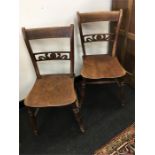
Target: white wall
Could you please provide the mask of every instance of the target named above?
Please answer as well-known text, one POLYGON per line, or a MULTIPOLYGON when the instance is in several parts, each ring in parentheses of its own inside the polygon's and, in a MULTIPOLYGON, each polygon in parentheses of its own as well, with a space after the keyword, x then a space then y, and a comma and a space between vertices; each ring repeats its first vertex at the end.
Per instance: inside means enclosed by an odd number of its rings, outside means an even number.
MULTIPOLYGON (((75 26, 75 72, 77 76, 78 74, 79 76, 82 63, 82 59, 81 58, 82 54, 80 41, 79 38, 79 33, 77 28, 76 13, 77 11, 82 12, 100 11, 105 10, 110 10, 111 4, 111 0, 79 0, 75 1, 71 0, 20 0, 20 25, 19 30, 23 26, 27 28, 38 27, 62 26, 73 24, 74 22, 75 26)), ((34 82, 36 78, 36 76, 28 53, 20 31, 19 38, 20 38, 19 57, 19 71, 20 75, 19 80, 19 94, 20 100, 24 99, 32 87, 34 82)), ((89 50, 91 50, 92 53, 98 51, 99 53, 104 51, 105 53, 107 48, 107 44, 103 44, 99 47, 97 43, 93 46, 88 46, 89 50)), ((104 28, 107 32, 108 28, 108 24, 107 23, 103 25, 102 23, 98 23, 98 27, 94 26, 90 27, 89 25, 86 25, 87 29, 92 29, 96 32, 101 31, 100 27, 104 28)), ((63 43, 61 43, 61 48, 64 49, 66 45, 63 43)), ((64 68, 64 64, 61 70, 65 70, 67 65, 64 68)), ((44 67, 42 67, 42 72, 46 71, 44 67)), ((36 43, 35 42, 34 45, 37 49, 36 43)), ((57 46, 57 49, 60 49, 60 46, 57 46)), ((56 72, 56 69, 55 71, 50 68, 50 70, 56 72)), ((57 42, 54 39, 53 43, 57 42)), ((48 69, 47 72, 49 71, 48 69)))

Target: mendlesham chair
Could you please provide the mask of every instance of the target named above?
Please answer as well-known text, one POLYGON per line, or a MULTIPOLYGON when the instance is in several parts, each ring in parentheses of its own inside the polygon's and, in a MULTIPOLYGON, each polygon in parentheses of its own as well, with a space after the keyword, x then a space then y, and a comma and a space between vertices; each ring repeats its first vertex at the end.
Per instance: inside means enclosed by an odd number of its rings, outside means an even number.
POLYGON ((32 61, 36 74, 37 78, 34 85, 32 89, 26 98, 25 97, 24 103, 27 109, 34 134, 38 136, 38 131, 36 121, 35 109, 39 108, 50 107, 54 107, 71 106, 76 119, 80 128, 81 132, 84 132, 84 130, 79 112, 79 105, 76 93, 74 87, 74 25, 70 25, 72 26, 60 27, 38 28, 34 28, 30 29, 22 28, 23 37, 32 61), (41 39, 47 39, 50 38, 69 38, 70 42, 70 51, 42 51, 35 53, 30 41, 32 40, 41 39), (63 60, 70 61, 70 69, 69 74, 62 73, 62 74, 46 74, 41 74, 39 69, 38 62, 43 61, 47 61, 45 60, 58 61, 63 60))
POLYGON ((116 51, 119 33, 122 18, 123 12, 122 8, 121 10, 115 11, 91 12, 89 13, 81 13, 77 12, 78 19, 78 23, 81 41, 82 48, 83 52, 83 64, 81 72, 82 78, 82 84, 81 99, 80 103, 82 103, 84 98, 85 90, 85 86, 86 84, 90 84, 117 83, 119 87, 120 93, 119 93, 121 101, 122 106, 125 103, 123 91, 124 93, 124 84, 123 79, 125 76, 127 72, 126 71, 120 63, 116 56, 116 51), (87 23, 91 24, 94 23, 98 22, 102 22, 104 21, 115 22, 116 26, 116 29, 112 32, 96 34, 90 33, 92 34, 84 34, 83 30, 84 28, 84 24, 87 23), (95 55, 90 54, 90 52, 86 50, 86 44, 93 43, 91 42, 96 42, 99 41, 110 42, 111 45, 112 43, 112 50, 107 54, 93 54, 95 55))

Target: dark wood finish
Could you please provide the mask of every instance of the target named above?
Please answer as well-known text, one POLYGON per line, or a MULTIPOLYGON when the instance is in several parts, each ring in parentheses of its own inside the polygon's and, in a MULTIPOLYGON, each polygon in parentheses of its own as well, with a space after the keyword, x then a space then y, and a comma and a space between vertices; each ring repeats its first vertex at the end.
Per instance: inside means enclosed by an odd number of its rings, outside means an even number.
POLYGON ((122 20, 123 12, 122 8, 121 10, 120 8, 120 13, 117 26, 116 25, 115 38, 112 49, 112 56, 115 56, 116 54, 117 45, 119 32, 122 20))
POLYGON ((80 98, 80 106, 81 106, 84 100, 85 92, 86 82, 85 78, 82 78, 81 86, 81 90, 80 93, 81 91, 80 98))
POLYGON ((19 101, 19 110, 25 107, 24 102, 24 100, 23 99, 19 101))
POLYGON ((123 67, 119 62, 116 56, 116 52, 118 41, 119 32, 120 32, 121 23, 123 15, 123 11, 121 8, 119 11, 115 11, 88 13, 77 13, 78 19, 79 31, 80 33, 81 43, 83 51, 83 66, 81 72, 83 79, 81 87, 82 87, 81 94, 81 100, 80 102, 82 103, 84 99, 84 93, 85 85, 88 84, 103 84, 115 83, 119 84, 117 81, 118 78, 120 78, 124 77, 127 73, 125 69, 123 67), (92 22, 96 22, 98 21, 114 21, 116 26, 115 31, 104 34, 89 34, 83 35, 83 29, 82 25, 83 23, 92 22), (90 43, 95 41, 108 41, 112 43, 112 46, 110 54, 90 55, 88 55, 85 49, 85 43, 90 43))
POLYGON ((32 61, 34 68, 38 79, 39 78, 40 78, 41 75, 40 74, 38 66, 36 62, 35 55, 34 57, 33 51, 30 44, 29 40, 27 36, 26 30, 23 26, 22 31, 24 40, 27 47, 28 51, 30 55, 30 57, 32 61))
MULTIPOLYGON (((131 73, 132 73, 132 76, 128 77, 129 79, 129 83, 128 84, 133 87, 134 87, 135 80, 134 76, 135 70, 135 0, 113 0, 112 3, 112 9, 115 10, 122 8, 123 10, 123 14, 122 23, 120 31, 120 34, 118 42, 119 42, 117 50, 117 52, 116 52, 119 59, 126 69, 131 73)), ((114 29, 115 27, 112 23, 111 25, 111 29, 114 29)))
POLYGON ((70 38, 72 36, 72 32, 71 29, 73 28, 69 27, 51 27, 53 28, 49 27, 51 28, 47 27, 49 28, 36 28, 28 29, 26 30, 27 36, 28 39, 30 40, 37 39, 52 38, 67 38, 65 37, 70 38))
POLYGON ((124 65, 125 50, 126 52, 127 44, 127 37, 129 29, 131 19, 131 15, 133 3, 133 0, 128 0, 128 7, 127 14, 128 20, 126 20, 124 31, 125 29, 125 32, 124 45, 122 49, 122 58, 121 58, 124 65))
POLYGON ((74 75, 74 27, 72 24, 71 27, 72 35, 70 39, 70 43, 71 49, 70 47, 71 51, 70 58, 72 61, 70 61, 70 66, 71 66, 70 68, 70 72, 73 77, 74 75))
POLYGON ((80 16, 81 23, 95 22, 100 21, 118 21, 119 17, 119 12, 117 11, 110 12, 108 11, 104 11, 102 12, 95 12, 91 13, 93 12, 87 13, 81 13, 79 14, 80 16))
MULTIPOLYGON (((135 41, 135 34, 134 34, 130 32, 127 33, 127 38, 131 40, 135 41)), ((125 35, 125 30, 121 29, 120 30, 120 35, 123 36, 125 35)))
MULTIPOLYGON (((126 78, 124 79, 125 78, 120 79, 122 78, 118 79, 116 79, 117 84, 119 88, 118 95, 119 101, 120 99, 121 106, 125 106, 126 101, 125 92, 125 87, 124 87, 126 83, 125 84, 126 80, 125 82, 126 78)), ((127 74, 126 75, 127 77, 127 74)))
POLYGON ((77 12, 78 20, 79 29, 81 41, 83 52, 84 55, 86 55, 85 45, 84 44, 91 41, 113 41, 112 54, 112 56, 115 56, 116 50, 117 46, 116 48, 119 32, 121 23, 123 12, 120 8, 120 11, 111 11, 103 12, 85 13, 81 13, 77 12), (117 22, 117 24, 116 28, 115 33, 97 34, 91 34, 83 35, 82 26, 83 23, 93 22, 97 22, 98 21, 113 21, 117 22), (85 39, 87 37, 90 39, 85 39))
POLYGON ((38 135, 38 131, 37 127, 36 118, 35 116, 32 108, 26 106, 27 111, 29 116, 30 121, 34 134, 34 135, 38 135))
POLYGON ((74 36, 74 26, 72 25, 69 27, 64 27, 46 28, 38 28, 28 29, 22 28, 23 36, 29 53, 34 67, 36 72, 37 77, 40 78, 41 76, 39 70, 38 65, 36 61, 54 60, 71 60, 70 71, 71 71, 70 73, 71 75, 75 74, 72 72, 74 71, 73 68, 74 60, 72 55, 74 55, 74 49, 73 51, 74 45, 74 40, 73 42, 74 36), (71 51, 61 51, 55 52, 57 51, 51 52, 40 52, 34 53, 31 46, 30 41, 31 40, 37 39, 54 38, 63 38, 65 37, 70 38, 71 41, 70 42, 71 51), (44 56, 40 56, 39 59, 36 59, 36 55, 40 55, 38 54, 42 55, 41 54, 44 56), (68 57, 65 53, 68 53, 69 55, 68 57))
POLYGON ((61 51, 63 52, 58 51, 60 52, 46 52, 34 53, 35 57, 35 60, 38 61, 53 60, 71 60, 70 57, 70 52, 66 51, 68 52, 61 51))
POLYGON ((26 45, 36 72, 37 78, 33 87, 26 98, 25 97, 24 104, 26 105, 33 131, 36 136, 38 133, 35 116, 37 112, 37 110, 35 114, 31 109, 34 108, 55 107, 66 106, 73 105, 73 111, 76 119, 79 125, 81 132, 84 132, 84 130, 79 113, 77 98, 76 92, 74 88, 74 25, 67 27, 44 28, 40 28, 28 29, 22 28, 23 35, 24 39, 26 45), (67 38, 66 37, 70 39, 70 51, 43 51, 35 53, 34 53, 30 43, 30 40, 34 39, 55 38, 65 38, 63 37, 67 38), (48 60, 66 60, 70 61, 70 73, 68 74, 57 74, 41 75, 39 71, 38 65, 38 61, 45 61, 48 60), (76 108, 75 106, 76 103, 76 108))
POLYGON ((99 41, 114 41, 115 34, 113 33, 107 33, 103 34, 91 34, 83 35, 84 39, 84 43, 87 43, 99 41))
POLYGON ((75 104, 72 105, 72 109, 77 122, 78 122, 78 123, 80 127, 81 132, 84 133, 85 131, 82 119, 81 118, 79 105, 78 100, 77 100, 75 104))

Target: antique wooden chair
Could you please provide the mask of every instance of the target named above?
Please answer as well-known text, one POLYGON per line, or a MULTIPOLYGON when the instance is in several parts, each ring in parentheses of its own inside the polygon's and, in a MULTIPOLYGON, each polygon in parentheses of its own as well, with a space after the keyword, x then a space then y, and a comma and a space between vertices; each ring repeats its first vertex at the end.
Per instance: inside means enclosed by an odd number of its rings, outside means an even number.
POLYGON ((122 78, 123 77, 125 77, 126 73, 127 73, 118 60, 116 56, 116 51, 119 32, 123 13, 121 8, 121 10, 117 11, 94 12, 90 13, 81 13, 77 12, 78 19, 78 23, 81 41, 83 53, 83 66, 81 72, 82 78, 83 76, 82 84, 81 99, 80 103, 83 103, 85 85, 93 83, 93 84, 112 83, 117 83, 120 89, 119 93, 121 100, 121 104, 124 105, 124 101, 123 88, 124 84, 122 78), (100 22, 103 21, 115 22, 116 26, 116 28, 112 34, 111 32, 100 34, 84 34, 83 31, 83 24, 87 23, 92 24, 90 23, 100 22), (107 41, 111 43, 112 45, 112 51, 111 51, 107 54, 101 54, 89 55, 86 51, 86 46, 85 44, 93 42, 97 42, 98 41, 107 41))
POLYGON ((27 109, 30 119, 32 125, 33 131, 35 135, 38 135, 38 131, 36 122, 36 118, 35 111, 34 109, 48 107, 54 107, 67 106, 71 105, 73 112, 78 123, 80 128, 81 132, 84 132, 84 130, 80 116, 79 111, 79 105, 74 87, 74 25, 70 25, 72 26, 64 27, 58 27, 42 28, 38 28, 28 29, 22 28, 23 37, 32 61, 36 74, 37 78, 34 85, 32 89, 26 98, 25 97, 24 103, 27 109), (30 41, 32 40, 41 39, 47 39, 50 38, 69 38, 70 46, 70 51, 42 51, 35 53, 30 41), (40 74, 40 70, 38 64, 38 62, 42 61, 46 61, 47 60, 53 60, 58 61, 63 60, 70 61, 70 70, 69 74, 47 74, 42 75, 40 74))

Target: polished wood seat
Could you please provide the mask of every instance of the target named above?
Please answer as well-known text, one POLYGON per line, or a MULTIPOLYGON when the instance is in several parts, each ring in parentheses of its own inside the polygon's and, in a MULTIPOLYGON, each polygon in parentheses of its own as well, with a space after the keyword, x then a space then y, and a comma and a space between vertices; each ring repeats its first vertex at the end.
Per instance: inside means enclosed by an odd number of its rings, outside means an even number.
POLYGON ((116 78, 124 76, 126 73, 125 69, 122 67, 117 58, 118 57, 111 57, 113 56, 102 54, 104 55, 87 55, 83 56, 83 66, 81 71, 81 75, 85 78, 93 79, 110 78, 116 78))
POLYGON ((36 80, 36 81, 32 89, 29 94, 25 100, 25 104, 26 106, 35 107, 42 107, 59 106, 63 106, 68 105, 75 102, 76 100, 76 96, 74 88, 74 79, 69 76, 61 75, 53 75, 49 76, 44 76, 41 78, 36 80))

